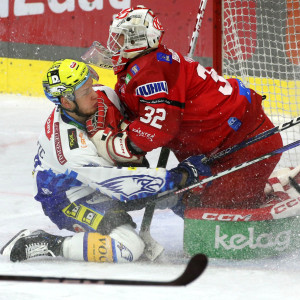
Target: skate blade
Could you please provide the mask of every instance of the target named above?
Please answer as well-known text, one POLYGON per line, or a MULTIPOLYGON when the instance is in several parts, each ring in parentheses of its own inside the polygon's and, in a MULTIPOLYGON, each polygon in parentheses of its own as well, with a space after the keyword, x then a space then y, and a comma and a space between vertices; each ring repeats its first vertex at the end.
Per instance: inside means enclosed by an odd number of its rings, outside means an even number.
POLYGON ((27 229, 23 229, 25 230, 22 230, 13 237, 8 243, 4 245, 0 251, 0 254, 6 256, 10 256, 11 251, 14 245, 17 241, 18 240, 23 237, 28 236, 31 232, 31 231, 27 229))

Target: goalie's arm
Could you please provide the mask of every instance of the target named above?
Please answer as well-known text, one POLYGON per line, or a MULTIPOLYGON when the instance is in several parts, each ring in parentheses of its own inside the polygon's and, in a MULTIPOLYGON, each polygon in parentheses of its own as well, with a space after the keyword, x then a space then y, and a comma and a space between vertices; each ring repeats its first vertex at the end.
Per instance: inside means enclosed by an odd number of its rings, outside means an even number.
POLYGON ((126 128, 118 132, 115 131, 108 126, 105 130, 99 130, 94 136, 90 138, 94 144, 97 150, 98 155, 111 162, 115 164, 121 163, 125 163, 142 164, 144 157, 146 153, 139 148, 131 142, 128 136, 128 132, 126 128))
POLYGON ((117 105, 111 95, 107 95, 107 91, 98 91, 98 111, 87 120, 86 125, 89 137, 96 147, 98 155, 108 161, 114 164, 123 163, 130 163, 141 164, 143 161, 145 153, 131 142, 128 137, 128 123, 120 111, 120 106, 117 105))

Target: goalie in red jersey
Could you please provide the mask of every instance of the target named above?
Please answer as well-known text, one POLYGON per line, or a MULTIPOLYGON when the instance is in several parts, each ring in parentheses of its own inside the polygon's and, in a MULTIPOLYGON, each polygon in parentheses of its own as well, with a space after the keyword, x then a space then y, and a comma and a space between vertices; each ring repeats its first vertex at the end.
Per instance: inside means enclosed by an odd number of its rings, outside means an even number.
MULTIPOLYGON (((130 122, 124 130, 116 134, 112 133, 107 138, 107 133, 100 132, 94 138, 105 142, 106 147, 97 146, 99 152, 107 151, 110 158, 117 161, 133 161, 153 149, 164 146, 172 150, 180 162, 189 157, 201 154, 209 156, 250 138, 273 127, 274 126, 262 108, 263 97, 247 87, 238 79, 225 79, 217 74, 213 68, 205 68, 191 59, 162 45, 161 42, 164 31, 158 19, 151 10, 139 5, 138 7, 125 9, 115 16, 111 25, 106 50, 98 42, 82 58, 95 63, 95 49, 98 54, 97 64, 106 64, 111 61, 117 80, 115 88, 130 122)), ((280 159, 280 154, 270 158, 261 163, 250 166, 216 180, 206 187, 195 197, 197 206, 225 208, 253 208, 258 207, 267 201, 263 190, 268 178, 280 159)), ((282 146, 281 136, 277 134, 213 162, 210 166, 213 175, 243 162, 263 155, 282 146)))

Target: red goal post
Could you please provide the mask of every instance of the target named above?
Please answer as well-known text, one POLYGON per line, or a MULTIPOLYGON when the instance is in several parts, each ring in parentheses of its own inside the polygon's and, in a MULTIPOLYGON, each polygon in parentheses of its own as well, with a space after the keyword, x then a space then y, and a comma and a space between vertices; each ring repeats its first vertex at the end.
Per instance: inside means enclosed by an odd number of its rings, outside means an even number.
MULTIPOLYGON (((239 77, 245 85, 268 97, 263 104, 266 112, 271 118, 275 125, 288 121, 291 117, 296 117, 300 115, 300 5, 299 0, 213 0, 213 63, 214 69, 225 77, 239 77)), ((300 149, 296 148, 284 155, 280 162, 280 166, 295 166, 300 164, 300 149)), ((285 144, 292 142, 300 138, 300 129, 298 125, 291 130, 281 134, 285 144)))

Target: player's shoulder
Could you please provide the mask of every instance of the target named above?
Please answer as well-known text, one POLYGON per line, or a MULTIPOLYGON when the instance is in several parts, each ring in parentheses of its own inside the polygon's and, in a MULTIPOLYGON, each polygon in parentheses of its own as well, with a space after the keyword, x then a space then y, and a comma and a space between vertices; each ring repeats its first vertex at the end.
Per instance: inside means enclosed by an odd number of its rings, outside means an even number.
POLYGON ((181 54, 176 52, 171 49, 168 49, 165 45, 160 45, 158 48, 138 58, 131 63, 127 69, 134 75, 141 69, 147 68, 148 69, 153 69, 156 73, 160 70, 168 70, 176 68, 181 62, 183 58, 181 54))
POLYGON ((155 50, 136 59, 129 64, 126 70, 126 76, 125 81, 127 85, 131 81, 130 86, 138 86, 142 84, 146 84, 150 82, 167 82, 172 85, 176 82, 179 75, 181 67, 180 63, 184 58, 177 53, 173 51, 162 45, 155 50))

